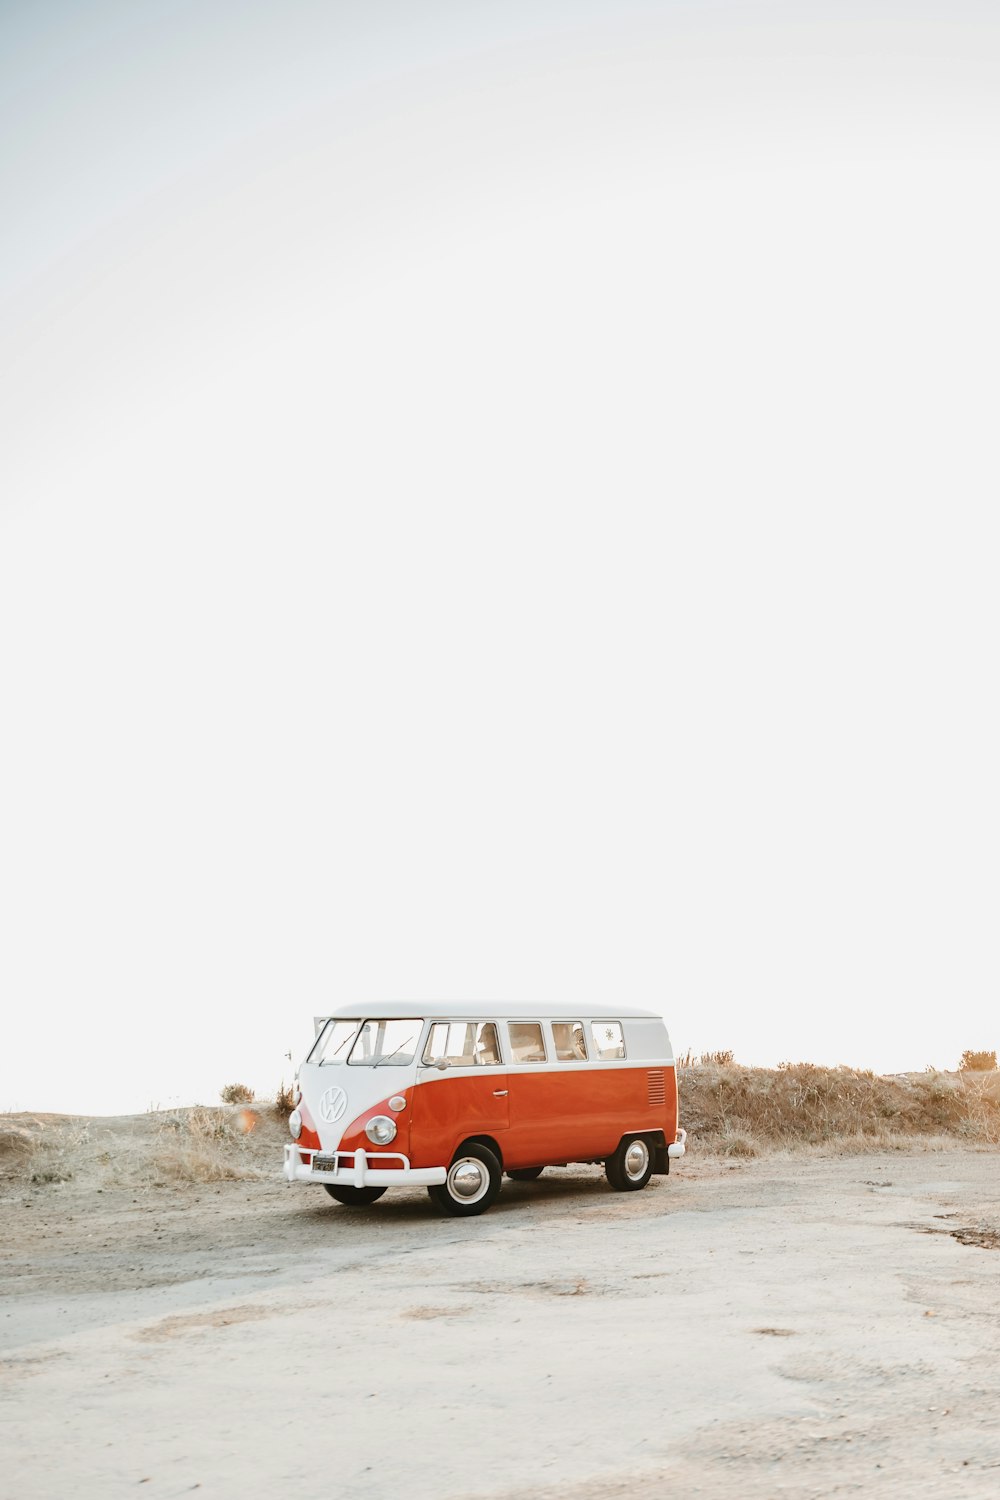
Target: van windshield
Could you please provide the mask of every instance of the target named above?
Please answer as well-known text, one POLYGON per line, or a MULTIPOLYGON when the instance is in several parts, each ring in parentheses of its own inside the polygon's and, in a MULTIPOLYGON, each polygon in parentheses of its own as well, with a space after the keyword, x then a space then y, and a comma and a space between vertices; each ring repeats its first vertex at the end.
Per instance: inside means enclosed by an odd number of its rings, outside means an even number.
POLYGON ((360 1019, 330 1019, 325 1022, 306 1060, 309 1064, 345 1063, 350 1049, 350 1044, 355 1039, 362 1024, 360 1019))
POLYGON ((348 1061, 351 1066, 405 1066, 413 1063, 417 1043, 423 1027, 422 1019, 369 1020, 363 1022, 349 1053, 348 1061))

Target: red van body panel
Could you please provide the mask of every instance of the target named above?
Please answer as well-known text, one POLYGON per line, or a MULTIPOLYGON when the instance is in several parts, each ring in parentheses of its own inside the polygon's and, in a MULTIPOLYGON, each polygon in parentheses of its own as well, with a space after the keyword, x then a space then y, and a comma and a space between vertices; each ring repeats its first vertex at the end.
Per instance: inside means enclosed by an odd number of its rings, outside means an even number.
POLYGON ((412 1092, 411 1158, 415 1167, 431 1166, 441 1162, 450 1162, 458 1146, 470 1136, 488 1136, 497 1140, 506 1159, 506 1143, 509 1131, 509 1075, 501 1068, 483 1068, 474 1076, 449 1077, 447 1072, 425 1076, 412 1092))
POLYGON ((668 1145, 676 1138, 676 1085, 674 1068, 645 1069, 623 1063, 616 1067, 539 1069, 483 1069, 480 1075, 425 1079, 407 1093, 412 1110, 408 1150, 415 1168, 449 1161, 463 1141, 476 1135, 496 1139, 505 1167, 512 1168, 603 1158, 615 1150, 624 1132, 660 1131, 668 1145))
POLYGON ((673 1068, 648 1069, 625 1063, 597 1068, 563 1066, 558 1069, 510 1071, 510 1129, 505 1141, 504 1163, 514 1168, 566 1161, 600 1159, 612 1153, 626 1132, 662 1131, 666 1145, 674 1141, 676 1130, 676 1084, 673 1068), (649 1080, 654 1073, 657 1081, 651 1090, 649 1080))
POLYGON ((387 1169, 401 1167, 402 1163, 398 1160, 399 1154, 410 1155, 410 1147, 413 1088, 406 1088, 397 1095, 395 1091, 367 1109, 349 1124, 344 1131, 337 1149, 343 1152, 352 1152, 360 1148, 372 1156, 385 1155, 387 1159, 379 1165, 387 1169), (382 1147, 372 1142, 365 1133, 365 1127, 372 1118, 380 1115, 392 1117, 396 1125, 397 1135, 389 1145, 382 1147), (406 1101, 404 1109, 398 1112, 389 1106, 389 1098, 403 1097, 406 1101))

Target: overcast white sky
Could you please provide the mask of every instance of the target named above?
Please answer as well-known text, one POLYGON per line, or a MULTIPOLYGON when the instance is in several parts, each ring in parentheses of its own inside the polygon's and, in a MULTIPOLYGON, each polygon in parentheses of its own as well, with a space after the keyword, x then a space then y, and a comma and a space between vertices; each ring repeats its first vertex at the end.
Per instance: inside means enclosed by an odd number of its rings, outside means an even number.
POLYGON ((388 3, 52 3, 0 7, 2 449, 0 461, 0 1107, 107 1113, 211 1098, 234 1079, 271 1091, 307 1045, 313 1013, 366 996, 630 1000, 664 1010, 677 1049, 733 1047, 741 1060, 953 1066, 962 1048, 998 1046, 1000 773, 997 411, 1000 407, 1000 21, 987 3, 628 3, 624 0, 388 3))

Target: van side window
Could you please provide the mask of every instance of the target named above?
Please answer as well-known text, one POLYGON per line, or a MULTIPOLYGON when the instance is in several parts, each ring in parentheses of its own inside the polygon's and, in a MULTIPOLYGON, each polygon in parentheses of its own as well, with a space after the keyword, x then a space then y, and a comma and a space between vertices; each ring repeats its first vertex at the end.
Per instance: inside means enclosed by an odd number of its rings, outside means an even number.
POLYGON ((603 1061, 626 1059, 623 1029, 619 1022, 605 1021, 594 1021, 592 1025, 592 1033, 597 1057, 603 1061))
POLYGON ((532 1022, 509 1022, 508 1027, 514 1063, 544 1063, 546 1059, 541 1024, 532 1022))
POLYGON ((501 1061, 496 1027, 493 1022, 445 1022, 436 1022, 431 1026, 423 1056, 423 1063, 431 1064, 443 1061, 454 1067, 488 1066, 499 1065, 501 1061))
POLYGON ((587 1052, 584 1028, 582 1022, 552 1022, 552 1029, 556 1055, 558 1061, 568 1061, 587 1060, 587 1052))

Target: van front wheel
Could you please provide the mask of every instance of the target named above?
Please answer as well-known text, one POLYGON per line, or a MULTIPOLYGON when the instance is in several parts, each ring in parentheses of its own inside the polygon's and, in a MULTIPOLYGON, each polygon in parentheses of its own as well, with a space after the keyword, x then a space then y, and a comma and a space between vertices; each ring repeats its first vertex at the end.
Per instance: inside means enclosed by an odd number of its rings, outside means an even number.
POLYGON ((645 1187, 651 1177, 653 1168, 653 1158, 648 1142, 641 1136, 624 1137, 616 1151, 605 1163, 606 1176, 612 1188, 618 1191, 636 1191, 645 1187))
POLYGON ((501 1189, 502 1171, 500 1162, 494 1153, 478 1143, 470 1143, 458 1151, 450 1167, 444 1184, 428 1187, 428 1194, 435 1205, 451 1216, 474 1216, 482 1213, 494 1203, 501 1189))
POLYGON ((340 1203, 347 1206, 358 1207, 370 1205, 376 1201, 387 1191, 386 1187, 370 1187, 360 1188, 348 1186, 336 1186, 324 1184, 325 1191, 333 1198, 340 1203))

